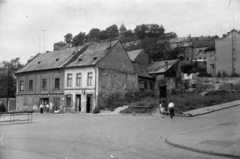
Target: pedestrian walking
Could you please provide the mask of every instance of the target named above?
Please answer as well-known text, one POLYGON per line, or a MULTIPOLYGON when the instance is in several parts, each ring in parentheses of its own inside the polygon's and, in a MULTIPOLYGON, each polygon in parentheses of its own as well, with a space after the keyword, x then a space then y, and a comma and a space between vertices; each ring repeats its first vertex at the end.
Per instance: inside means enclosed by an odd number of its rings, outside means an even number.
POLYGON ((171 100, 168 105, 169 113, 170 117, 173 118, 174 114, 174 108, 175 106, 173 102, 171 100))

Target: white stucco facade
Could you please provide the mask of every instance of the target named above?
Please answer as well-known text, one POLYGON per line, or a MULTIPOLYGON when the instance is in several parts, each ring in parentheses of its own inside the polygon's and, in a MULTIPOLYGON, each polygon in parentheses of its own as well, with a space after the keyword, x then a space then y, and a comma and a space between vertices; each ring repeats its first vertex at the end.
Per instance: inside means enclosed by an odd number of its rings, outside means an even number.
POLYGON ((96 106, 98 93, 97 87, 98 83, 98 68, 92 66, 89 67, 68 68, 65 69, 65 71, 64 94, 66 98, 66 106, 69 107, 74 107, 75 111, 87 112, 88 113, 93 112, 96 106), (79 75, 79 73, 81 77, 80 82, 80 86, 79 83, 77 85, 77 75, 79 75), (71 103, 67 102, 67 98, 71 98, 71 103))

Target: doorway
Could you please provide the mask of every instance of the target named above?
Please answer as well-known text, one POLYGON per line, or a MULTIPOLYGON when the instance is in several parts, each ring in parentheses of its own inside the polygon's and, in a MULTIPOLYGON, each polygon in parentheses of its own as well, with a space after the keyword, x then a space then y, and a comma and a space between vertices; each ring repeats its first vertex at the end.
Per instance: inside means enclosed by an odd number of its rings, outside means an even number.
POLYGON ((72 99, 72 95, 67 95, 66 98, 66 107, 71 107, 71 106, 72 102, 71 104, 72 99))
POLYGON ((48 103, 49 105, 49 98, 40 98, 40 104, 44 104, 48 103))
POLYGON ((81 111, 81 95, 76 95, 76 111, 81 111))
POLYGON ((92 104, 92 94, 87 94, 87 98, 86 109, 86 113, 90 113, 91 112, 92 104))

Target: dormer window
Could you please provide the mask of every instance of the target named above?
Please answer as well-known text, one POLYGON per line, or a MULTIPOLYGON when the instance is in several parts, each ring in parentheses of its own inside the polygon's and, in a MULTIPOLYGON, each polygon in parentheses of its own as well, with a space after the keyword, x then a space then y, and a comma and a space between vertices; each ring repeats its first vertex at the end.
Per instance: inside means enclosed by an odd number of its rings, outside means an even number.
POLYGON ((93 60, 96 60, 97 58, 98 57, 94 57, 93 60))
POLYGON ((82 61, 82 59, 77 60, 80 61, 82 61))
POLYGON ((55 60, 58 61, 60 59, 58 58, 55 60))
POLYGON ((40 64, 42 62, 40 61, 37 63, 40 64))

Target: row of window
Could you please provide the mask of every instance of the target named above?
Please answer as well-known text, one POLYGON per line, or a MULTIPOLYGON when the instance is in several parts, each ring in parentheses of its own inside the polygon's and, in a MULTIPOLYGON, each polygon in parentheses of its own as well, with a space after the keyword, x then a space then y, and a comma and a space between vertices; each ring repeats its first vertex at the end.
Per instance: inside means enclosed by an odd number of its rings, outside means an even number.
MULTIPOLYGON (((41 88, 42 90, 46 90, 47 88, 47 79, 42 79, 41 84, 41 88)), ((55 78, 55 82, 54 89, 60 89, 60 79, 59 78, 55 78)), ((28 90, 31 90, 29 91, 33 90, 33 80, 29 80, 28 85, 28 90)), ((22 81, 20 81, 20 88, 19 86, 21 92, 22 91, 24 90, 24 82, 22 81)))
MULTIPOLYGON (((93 84, 93 76, 92 72, 89 72, 87 78, 87 86, 92 86, 93 84)), ((76 86, 81 86, 82 84, 82 75, 81 73, 77 73, 76 76, 76 86)), ((67 74, 67 86, 70 87, 72 86, 72 74, 67 74)), ((46 90, 47 88, 47 79, 42 79, 41 84, 41 88, 42 90, 46 90)), ((59 78, 55 78, 54 90, 55 89, 60 89, 60 80, 59 78)), ((33 80, 29 80, 28 85, 28 90, 33 90, 33 80)), ((23 91, 24 89, 24 82, 22 81, 20 81, 20 91, 23 91)))
MULTIPOLYGON (((92 86, 93 84, 93 76, 92 72, 89 72, 87 76, 87 86, 92 86)), ((76 86, 81 86, 82 84, 82 74, 81 73, 77 73, 76 76, 76 86)), ((70 87, 72 86, 72 80, 73 82, 72 78, 72 74, 67 74, 67 86, 70 87)))

